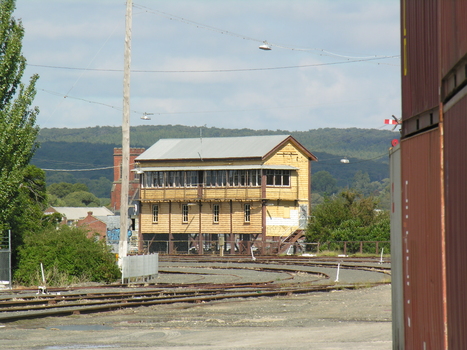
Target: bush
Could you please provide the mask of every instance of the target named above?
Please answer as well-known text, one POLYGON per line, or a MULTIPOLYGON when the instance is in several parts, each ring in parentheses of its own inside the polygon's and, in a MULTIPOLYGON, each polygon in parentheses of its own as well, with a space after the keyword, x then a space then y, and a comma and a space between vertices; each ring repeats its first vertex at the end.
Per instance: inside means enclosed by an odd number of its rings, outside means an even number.
MULTIPOLYGON (((339 195, 328 198, 314 209, 306 233, 307 242, 319 243, 323 244, 327 242, 336 242, 383 241, 390 241, 390 220, 388 211, 380 211, 376 210, 378 202, 374 197, 365 197, 358 193, 349 190, 340 193, 339 195)), ((347 246, 349 251, 357 251, 359 244, 356 245, 352 243, 347 246)), ((363 251, 371 251, 375 248, 368 248, 368 250, 365 245, 363 251)), ((326 249, 335 249, 331 246, 326 246, 326 249)))
POLYGON ((47 277, 47 285, 54 286, 88 281, 99 282, 111 282, 117 280, 120 276, 120 271, 116 263, 115 255, 111 253, 109 248, 104 242, 87 238, 87 231, 81 228, 62 226, 58 228, 50 227, 40 232, 27 235, 24 240, 24 244, 19 249, 20 258, 18 268, 14 273, 15 282, 26 285, 41 285, 40 263, 42 263, 47 277))

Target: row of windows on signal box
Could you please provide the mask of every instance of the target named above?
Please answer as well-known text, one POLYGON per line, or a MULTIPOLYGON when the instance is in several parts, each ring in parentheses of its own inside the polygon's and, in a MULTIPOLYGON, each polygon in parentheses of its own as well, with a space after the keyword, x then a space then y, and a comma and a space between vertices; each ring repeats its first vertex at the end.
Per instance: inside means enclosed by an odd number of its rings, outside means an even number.
MULTIPOLYGON (((188 223, 189 217, 189 204, 182 204, 182 223, 188 223)), ((213 204, 213 210, 212 214, 214 223, 219 223, 220 211, 220 204, 213 204)), ((153 223, 159 223, 159 205, 155 203, 152 207, 152 213, 153 223)), ((246 223, 250 223, 251 213, 251 204, 244 204, 244 220, 246 223)))
MULTIPOLYGON (((197 187, 201 185, 204 187, 260 187, 262 180, 261 170, 211 170, 207 171, 149 171, 144 173, 142 183, 142 188, 187 187, 197 187)), ((291 174, 290 170, 266 170, 266 186, 286 187, 290 187, 290 178, 291 174)))

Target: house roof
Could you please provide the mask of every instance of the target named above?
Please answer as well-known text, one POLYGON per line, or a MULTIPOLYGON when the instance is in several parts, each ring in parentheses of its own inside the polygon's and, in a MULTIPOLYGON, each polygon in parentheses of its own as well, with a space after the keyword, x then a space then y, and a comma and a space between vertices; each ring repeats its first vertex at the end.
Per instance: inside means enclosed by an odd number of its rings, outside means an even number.
POLYGON ((211 166, 174 166, 152 167, 147 167, 131 170, 134 172, 139 172, 162 171, 195 171, 206 170, 210 171, 221 170, 258 170, 262 169, 271 170, 297 170, 298 168, 288 165, 254 165, 233 165, 211 166))
MULTIPOLYGON (((105 207, 50 207, 69 220, 78 220, 87 217, 88 212, 92 212, 92 216, 113 216, 114 214, 112 211, 105 207)), ((52 212, 50 211, 46 211, 45 214, 52 212)))
POLYGON ((314 156, 289 135, 268 135, 264 136, 225 137, 207 138, 161 139, 135 159, 136 161, 157 160, 175 160, 184 159, 193 160, 216 159, 255 158, 263 158, 267 155, 279 145, 290 139, 306 151, 308 156, 314 160, 317 158, 314 156))

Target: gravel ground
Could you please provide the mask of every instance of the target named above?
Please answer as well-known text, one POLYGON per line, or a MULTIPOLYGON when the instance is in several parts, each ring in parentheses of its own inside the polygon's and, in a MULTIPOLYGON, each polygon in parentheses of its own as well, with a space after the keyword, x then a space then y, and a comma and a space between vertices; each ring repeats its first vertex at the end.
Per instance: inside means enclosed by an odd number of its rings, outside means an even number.
MULTIPOLYGON (((196 304, 177 304, 135 308, 97 314, 71 316, 19 321, 0 325, 0 345, 2 349, 58 350, 63 349, 172 349, 208 350, 215 349, 249 349, 274 350, 278 349, 355 350, 388 350, 392 348, 391 333, 391 297, 390 284, 376 287, 275 297, 263 297, 252 299, 234 299, 196 304)), ((179 283, 193 283, 192 278, 209 282, 212 278, 216 283, 230 279, 255 279, 254 270, 244 275, 237 270, 209 270, 202 273, 187 266, 188 275, 173 274, 161 274, 156 281, 166 281, 185 280, 179 283)), ((290 280, 291 275, 270 271, 271 275, 255 276, 261 279, 290 280)), ((341 271, 342 278, 350 279, 351 272, 341 271)), ((371 281, 377 277, 369 271, 367 276, 371 281)), ((300 279, 306 278, 301 272, 293 275, 300 279)), ((358 278, 365 278, 358 272, 358 278)), ((388 279, 383 275, 381 279, 388 279)))

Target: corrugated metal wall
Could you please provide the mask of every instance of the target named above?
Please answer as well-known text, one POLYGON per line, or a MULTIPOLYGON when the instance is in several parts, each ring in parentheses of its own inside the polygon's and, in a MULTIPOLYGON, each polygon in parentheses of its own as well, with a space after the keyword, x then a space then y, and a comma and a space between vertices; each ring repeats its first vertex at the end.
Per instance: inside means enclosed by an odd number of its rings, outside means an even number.
MULTIPOLYGON (((467 239, 467 7, 467 0, 401 0, 402 94, 402 130, 401 153, 402 219, 404 291, 404 321, 405 349, 467 349, 467 239)), ((394 350, 399 345, 394 341, 394 350)))
POLYGON ((467 52, 467 36, 465 35, 467 32, 467 1, 463 0, 451 1, 440 1, 440 33, 441 77, 444 77, 463 58, 467 52))
POLYGON ((391 274, 392 296, 392 312, 393 350, 404 350, 404 296, 403 261, 401 207, 401 165, 401 158, 400 145, 399 145, 390 150, 390 170, 391 192, 391 274))
POLYGON ((443 308, 442 273, 441 200, 440 163, 440 153, 439 130, 438 129, 401 141, 401 163, 403 254, 404 288, 405 339, 406 349, 443 349, 443 335, 444 329, 443 308))
POLYGON ((445 180, 446 236, 446 257, 448 328, 449 349, 467 349, 467 182, 467 97, 464 97, 444 113, 445 146, 445 170, 446 176, 445 180))
POLYGON ((407 119, 420 114, 435 107, 439 104, 438 88, 439 84, 438 63, 438 29, 436 17, 437 1, 433 0, 401 0, 402 66, 402 119, 407 119))

